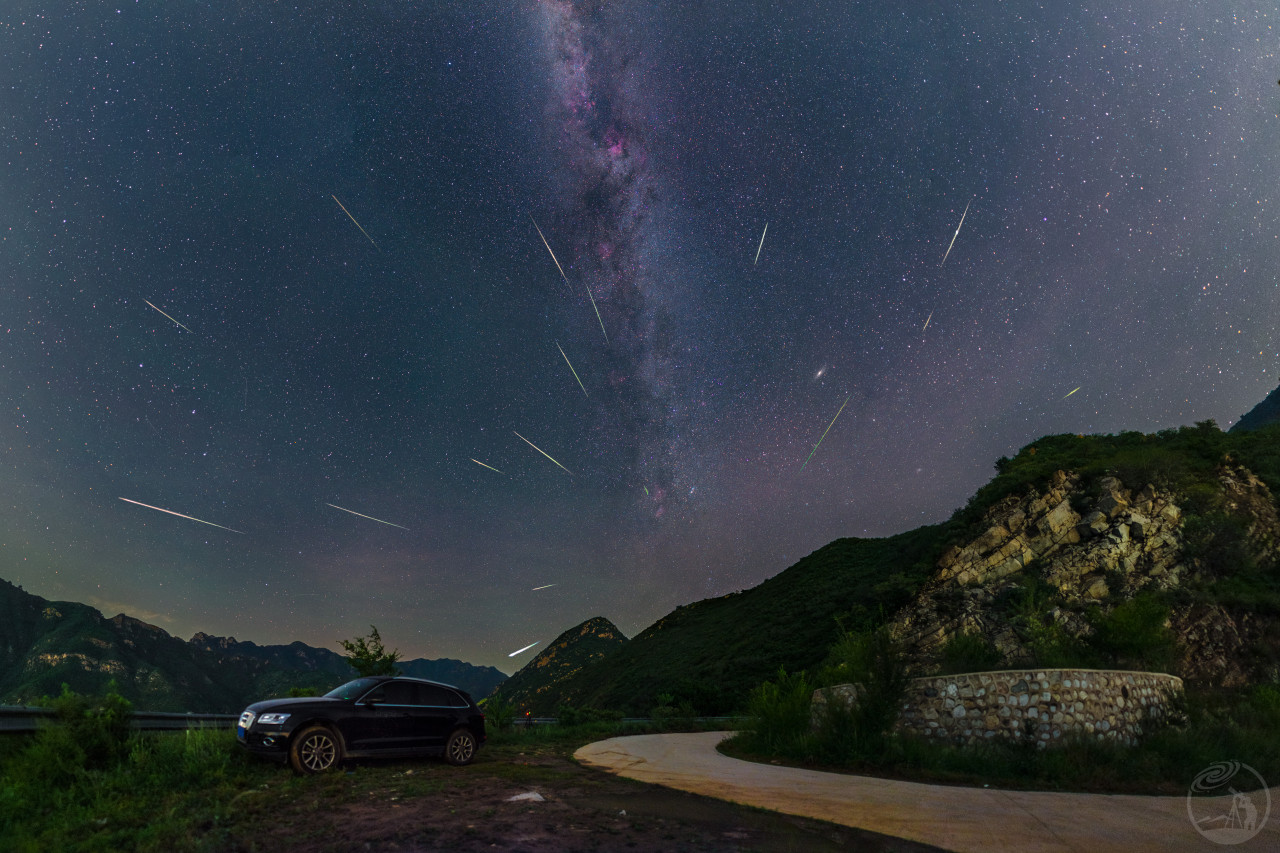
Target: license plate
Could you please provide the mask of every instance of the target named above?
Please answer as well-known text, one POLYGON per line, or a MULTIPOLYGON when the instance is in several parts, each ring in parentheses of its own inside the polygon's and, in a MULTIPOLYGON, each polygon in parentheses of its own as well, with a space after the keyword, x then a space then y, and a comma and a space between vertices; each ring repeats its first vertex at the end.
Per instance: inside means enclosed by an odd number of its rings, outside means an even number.
POLYGON ((237 725, 237 736, 238 740, 243 741, 245 740, 246 728, 242 725, 237 725))

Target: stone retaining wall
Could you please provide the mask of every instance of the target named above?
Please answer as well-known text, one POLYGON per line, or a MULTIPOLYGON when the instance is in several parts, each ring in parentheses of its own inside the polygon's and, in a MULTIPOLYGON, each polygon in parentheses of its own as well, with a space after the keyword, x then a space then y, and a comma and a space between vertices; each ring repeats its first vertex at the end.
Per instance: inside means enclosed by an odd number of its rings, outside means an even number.
MULTIPOLYGON (((1182 694, 1182 680, 1172 675, 1148 672, 1078 669, 1044 669, 983 672, 912 679, 908 685, 896 730, 967 744, 999 736, 1020 741, 1034 739, 1038 746, 1046 746, 1073 732, 1132 744, 1142 732, 1143 724, 1166 717, 1171 699, 1182 694)), ((815 721, 826 703, 837 697, 846 702, 860 694, 861 684, 847 684, 818 690, 813 694, 815 721)))

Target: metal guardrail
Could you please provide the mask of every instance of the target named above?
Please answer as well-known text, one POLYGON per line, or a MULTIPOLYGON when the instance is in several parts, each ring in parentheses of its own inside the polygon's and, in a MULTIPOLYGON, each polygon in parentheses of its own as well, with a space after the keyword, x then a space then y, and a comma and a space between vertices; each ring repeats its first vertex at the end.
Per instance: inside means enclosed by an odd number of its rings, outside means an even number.
MULTIPOLYGON (((238 719, 237 714, 207 714, 156 712, 139 711, 132 714, 131 727, 137 730, 148 731, 183 730, 198 728, 234 728, 238 719)), ((53 723, 56 719, 56 712, 49 708, 25 706, 0 706, 0 733, 36 732, 40 727, 53 723)))

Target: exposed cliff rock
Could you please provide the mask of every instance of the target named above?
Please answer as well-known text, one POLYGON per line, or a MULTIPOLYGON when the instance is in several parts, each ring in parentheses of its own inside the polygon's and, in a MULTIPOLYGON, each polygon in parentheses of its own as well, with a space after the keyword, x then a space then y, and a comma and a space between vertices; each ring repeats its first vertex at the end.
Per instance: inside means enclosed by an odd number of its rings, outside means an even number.
MULTIPOLYGON (((1091 633, 1090 608, 1106 610, 1144 590, 1173 590, 1213 580, 1214 575, 1231 569, 1194 554, 1184 541, 1186 514, 1177 493, 1148 484, 1135 490, 1111 475, 1088 484, 1071 472, 1057 470, 1043 490, 1002 500, 985 513, 986 530, 965 544, 947 549, 919 596, 896 616, 891 627, 919 670, 928 671, 946 644, 958 634, 975 634, 990 640, 1008 663, 1029 658, 1026 640, 1008 610, 1011 594, 1042 583, 1050 592, 1043 604, 1049 617, 1073 637, 1091 633)), ((1273 620, 1189 600, 1173 606, 1169 622, 1180 644, 1180 673, 1189 680, 1235 684, 1266 677, 1270 661, 1255 652, 1275 628, 1273 620)), ((1280 517, 1269 489, 1248 470, 1228 462, 1218 469, 1214 485, 1187 499, 1207 502, 1244 530, 1243 554, 1254 561, 1274 563, 1280 535, 1280 517)))

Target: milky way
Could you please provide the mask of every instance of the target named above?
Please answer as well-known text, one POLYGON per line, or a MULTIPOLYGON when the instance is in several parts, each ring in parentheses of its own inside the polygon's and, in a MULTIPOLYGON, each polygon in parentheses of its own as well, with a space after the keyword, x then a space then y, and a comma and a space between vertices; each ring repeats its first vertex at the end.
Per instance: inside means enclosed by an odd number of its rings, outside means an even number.
POLYGON ((547 108, 561 162, 556 181, 557 217, 561 235, 572 245, 572 269, 578 282, 594 295, 610 335, 606 348, 607 380, 615 394, 594 413, 594 429, 614 436, 628 448, 631 459, 625 473, 637 501, 642 501, 656 519, 676 497, 674 479, 680 448, 675 438, 681 427, 673 382, 677 359, 674 318, 661 295, 668 284, 651 264, 647 250, 654 206, 663 203, 645 137, 637 31, 623 4, 551 1, 542 3, 555 100, 547 108))

